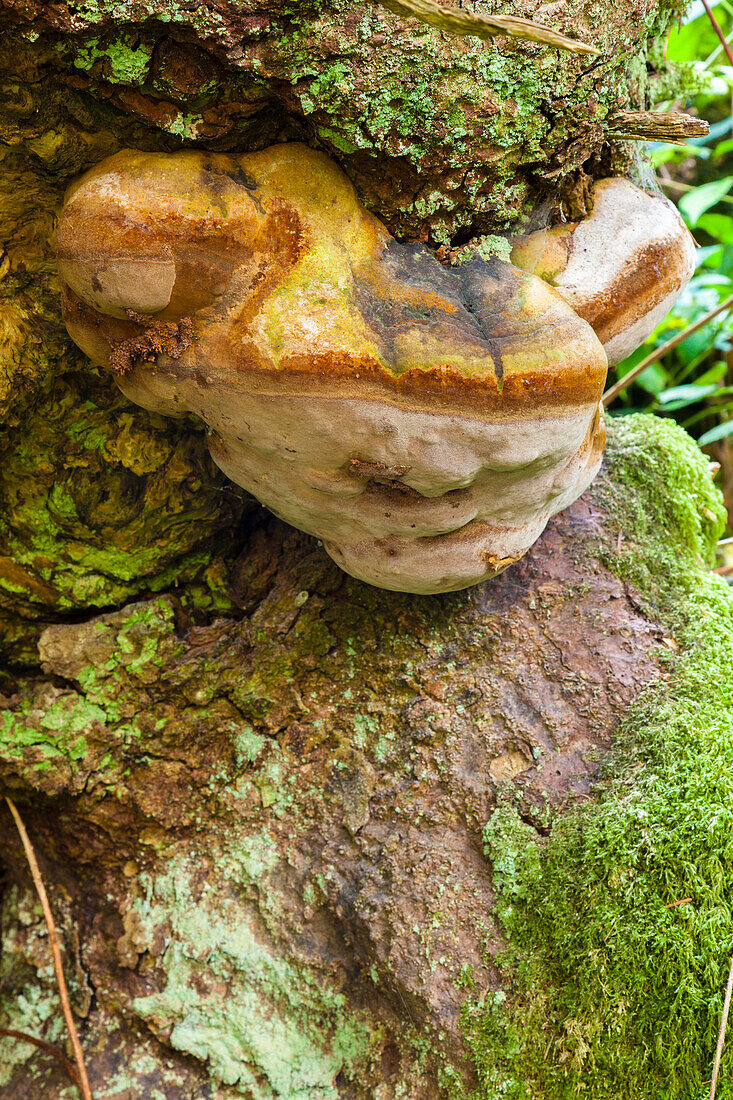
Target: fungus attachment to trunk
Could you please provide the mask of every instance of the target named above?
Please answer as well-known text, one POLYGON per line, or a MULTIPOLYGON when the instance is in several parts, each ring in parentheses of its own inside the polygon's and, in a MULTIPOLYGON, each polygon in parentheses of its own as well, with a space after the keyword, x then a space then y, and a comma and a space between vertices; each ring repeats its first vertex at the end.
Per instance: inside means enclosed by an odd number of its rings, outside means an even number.
POLYGON ((123 392, 148 409, 173 416, 192 412, 207 423, 212 456, 226 474, 283 519, 322 540, 327 551, 345 571, 382 588, 427 594, 458 589, 493 576, 527 551, 551 518, 584 491, 600 465, 605 435, 599 404, 606 375, 606 355, 592 328, 556 290, 507 262, 477 259, 457 270, 445 270, 424 245, 397 242, 361 205, 343 172, 325 156, 296 143, 241 156, 191 151, 171 154, 124 151, 100 163, 69 188, 57 231, 57 255, 64 288, 64 317, 71 336, 94 361, 112 369, 123 392))
POLYGON ((587 219, 535 232, 514 242, 511 259, 518 267, 545 280, 558 291, 578 315, 589 322, 604 346, 611 367, 633 353, 662 321, 688 283, 695 269, 695 243, 676 208, 662 195, 637 188, 629 179, 611 178, 594 183, 591 196, 592 208, 587 219))

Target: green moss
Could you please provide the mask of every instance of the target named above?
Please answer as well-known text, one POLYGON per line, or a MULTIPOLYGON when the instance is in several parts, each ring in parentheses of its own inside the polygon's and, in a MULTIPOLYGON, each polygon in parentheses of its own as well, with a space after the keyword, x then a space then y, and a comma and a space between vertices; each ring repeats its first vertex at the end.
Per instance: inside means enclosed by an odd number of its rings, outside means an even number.
POLYGON ((108 46, 101 46, 98 38, 92 38, 82 44, 76 43, 72 56, 74 66, 88 71, 101 62, 102 71, 106 79, 113 83, 140 84, 144 82, 149 67, 152 49, 142 44, 131 47, 124 39, 113 41, 108 46))
MULTIPOLYGON (((509 1096, 548 1100, 592 1097, 596 1100, 695 1100, 707 1093, 733 933, 733 602, 729 588, 708 571, 724 519, 721 498, 710 479, 707 460, 684 432, 671 422, 638 416, 612 422, 607 474, 597 488, 614 528, 622 530, 621 552, 604 551, 613 570, 635 585, 680 652, 678 657, 659 647, 668 674, 629 708, 605 764, 602 788, 596 803, 575 809, 556 821, 547 840, 521 821, 510 801, 500 807, 486 827, 485 844, 499 890, 498 912, 509 940, 503 963, 506 990, 466 1005, 463 1024, 481 1082, 477 1097, 509 1096)), ((724 1063, 717 1095, 722 1100, 733 1096, 730 1053, 724 1063)))
MULTIPOLYGON (((0 230, 6 243, 6 276, 0 282, 0 480, 0 644, 5 658, 35 664, 38 636, 45 625, 80 608, 102 608, 122 604, 141 593, 180 585, 181 602, 192 617, 230 610, 223 557, 230 538, 212 539, 215 532, 234 534, 241 511, 241 495, 219 475, 208 456, 203 435, 187 423, 175 424, 131 406, 108 375, 86 363, 65 332, 59 310, 59 291, 51 242, 55 210, 60 204, 63 187, 49 185, 14 145, 0 146, 3 174, 0 189, 0 230)), ((36 123, 47 107, 34 83, 23 107, 32 121, 33 149, 54 173, 64 174, 59 164, 95 147, 77 135, 72 141, 65 129, 40 132, 36 123)), ((17 140, 8 122, 8 133, 0 126, 0 139, 17 140)))
POLYGON ((58 380, 52 394, 24 417, 22 427, 0 436, 2 517, 0 521, 0 605, 20 612, 25 618, 48 620, 75 608, 118 606, 143 591, 160 591, 176 584, 195 582, 183 601, 193 613, 229 610, 220 551, 226 548, 225 538, 214 551, 211 532, 231 524, 238 495, 234 489, 222 492, 223 479, 213 468, 201 436, 190 429, 161 420, 131 407, 109 382, 77 375, 58 380))
POLYGON ((203 123, 203 118, 197 114, 193 114, 179 113, 170 121, 165 124, 165 128, 168 132, 186 140, 192 140, 196 138, 203 123))
POLYGON ((507 238, 499 235, 483 235, 475 238, 466 245, 455 251, 455 258, 451 260, 452 266, 460 266, 478 257, 485 260, 489 260, 494 257, 498 257, 503 260, 509 261, 511 257, 511 246, 507 238))

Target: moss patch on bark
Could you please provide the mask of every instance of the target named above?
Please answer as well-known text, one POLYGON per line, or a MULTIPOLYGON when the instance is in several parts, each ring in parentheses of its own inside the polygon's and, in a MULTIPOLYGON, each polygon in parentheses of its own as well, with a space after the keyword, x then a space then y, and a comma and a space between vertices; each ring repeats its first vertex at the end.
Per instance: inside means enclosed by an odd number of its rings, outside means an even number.
MULTIPOLYGON (((118 392, 113 380, 91 366, 71 343, 61 322, 52 241, 54 218, 63 191, 9 145, 0 148, 3 173, 0 185, 0 233, 5 243, 0 295, 0 654, 6 661, 37 664, 37 641, 43 626, 80 612, 120 605, 145 592, 187 585, 183 598, 206 609, 232 609, 226 597, 222 556, 235 544, 238 525, 249 506, 246 495, 226 481, 209 458, 202 432, 191 425, 151 416, 131 404, 118 392)), ((17 125, 28 153, 35 139, 35 124, 17 125)), ((28 96, 31 119, 41 101, 35 91, 28 96)), ((88 156, 88 148, 80 140, 75 155, 88 156)))
MULTIPOLYGON (((682 430, 668 421, 639 416, 612 421, 612 446, 597 496, 620 527, 618 551, 606 556, 613 570, 637 589, 641 601, 669 630, 660 653, 668 675, 630 706, 604 767, 599 797, 558 819, 545 839, 521 819, 508 797, 485 826, 484 842, 499 890, 498 912, 510 944, 502 957, 506 988, 465 1006, 464 1026, 482 1082, 476 1096, 562 1100, 590 1095, 596 1100, 690 1100, 707 1094, 702 1082, 709 1080, 733 935, 733 604, 730 588, 709 570, 724 521, 721 499, 710 478, 707 460, 682 430)), ((721 1100, 733 1096, 728 1051, 717 1090, 721 1100)))

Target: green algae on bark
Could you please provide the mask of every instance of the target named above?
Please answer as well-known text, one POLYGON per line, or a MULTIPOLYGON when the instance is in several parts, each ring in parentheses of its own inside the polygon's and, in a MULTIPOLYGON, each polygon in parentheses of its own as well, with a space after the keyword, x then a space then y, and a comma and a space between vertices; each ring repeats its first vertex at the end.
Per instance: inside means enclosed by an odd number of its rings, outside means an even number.
MULTIPOLYGON (((483 834, 499 893, 497 911, 509 939, 503 960, 505 990, 466 1004, 463 1024, 482 1083, 475 1096, 566 1100, 587 1095, 597 1100, 690 1100, 707 1093, 733 934, 733 601, 728 585, 710 573, 715 544, 725 524, 721 498, 711 481, 707 461, 690 438, 672 422, 642 416, 613 420, 609 468, 597 487, 597 497, 620 532, 617 552, 606 552, 611 569, 636 587, 637 597, 668 629, 659 653, 667 669, 664 679, 641 695, 627 711, 603 769, 599 797, 559 818, 545 839, 521 819, 509 797, 491 817, 483 834)), ((723 1100, 733 1095, 725 1064, 717 1095, 723 1100)))
POLYGON ((158 591, 178 585, 195 584, 204 604, 220 605, 225 585, 211 567, 232 542, 243 509, 242 496, 216 472, 206 452, 203 438, 188 425, 175 425, 142 415, 114 390, 81 373, 59 377, 41 403, 23 417, 22 424, 0 435, 2 518, 0 522, 0 612, 8 623, 5 639, 11 659, 33 659, 39 626, 76 610, 117 606, 146 591, 158 591), (221 532, 218 544, 212 543, 212 533, 221 532))

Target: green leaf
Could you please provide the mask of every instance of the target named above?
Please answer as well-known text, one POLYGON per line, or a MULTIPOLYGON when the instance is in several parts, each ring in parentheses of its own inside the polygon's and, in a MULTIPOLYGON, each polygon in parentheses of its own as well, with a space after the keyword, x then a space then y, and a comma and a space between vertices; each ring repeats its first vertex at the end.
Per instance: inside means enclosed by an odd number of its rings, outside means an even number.
POLYGON ((691 156, 707 160, 711 155, 711 150, 704 146, 688 144, 684 145, 660 143, 652 149, 650 155, 653 165, 657 167, 670 161, 680 163, 691 156))
POLYGON ((697 222, 696 228, 703 230, 716 240, 724 244, 733 245, 733 217, 722 214, 712 213, 706 213, 701 216, 697 222))
POLYGON ((717 441, 733 434, 733 419, 732 419, 719 424, 705 433, 699 438, 698 442, 700 446, 704 446, 710 443, 717 441))
POLYGON ((660 393, 658 397, 660 404, 671 409, 683 408, 712 395, 719 389, 715 384, 707 385, 687 384, 673 387, 660 393))
POLYGON ((724 378, 729 368, 725 360, 720 360, 711 367, 696 379, 696 385, 701 386, 717 382, 724 378))
MULTIPOLYGON (((728 139, 716 145, 712 153, 713 158, 716 159, 720 158, 733 151, 733 139, 728 139)), ((726 122, 726 128, 730 128, 731 124, 727 119, 726 122)))
POLYGON ((696 252, 696 268, 705 267, 710 267, 717 270, 723 257, 723 247, 719 244, 699 247, 696 252))
POLYGON ((727 176, 702 185, 687 193, 679 200, 678 207, 691 228, 695 227, 699 218, 707 211, 718 203, 733 187, 733 176, 727 176))
POLYGON ((636 384, 649 393, 656 395, 660 393, 665 387, 669 380, 668 375, 659 364, 652 364, 642 372, 636 380, 636 384))
MULTIPOLYGON (((667 43, 666 56, 667 60, 687 62, 706 57, 718 46, 718 39, 702 6, 694 3, 687 15, 688 21, 669 35, 667 43)), ((725 34, 731 22, 721 5, 716 5, 713 9, 725 34)))

